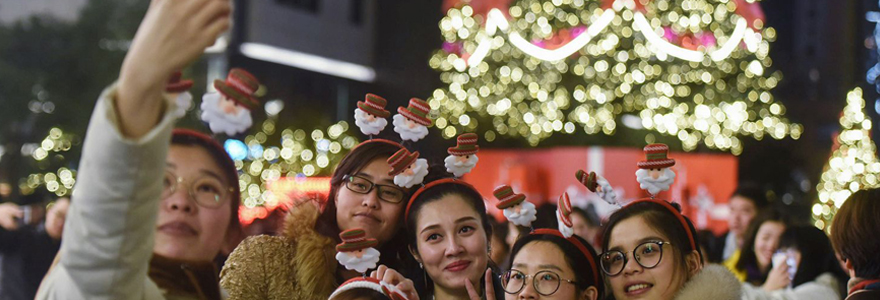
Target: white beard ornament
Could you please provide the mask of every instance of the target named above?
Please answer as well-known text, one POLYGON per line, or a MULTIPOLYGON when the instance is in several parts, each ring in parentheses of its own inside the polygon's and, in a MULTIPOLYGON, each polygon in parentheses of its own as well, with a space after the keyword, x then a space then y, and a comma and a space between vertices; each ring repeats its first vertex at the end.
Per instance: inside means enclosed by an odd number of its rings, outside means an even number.
POLYGON ((175 97, 176 107, 174 114, 175 117, 180 118, 184 117, 189 109, 192 107, 192 94, 187 91, 171 96, 175 97))
POLYGON ((387 118, 391 114, 385 108, 387 101, 383 98, 377 95, 368 93, 365 97, 365 101, 358 101, 357 104, 358 108, 355 109, 355 123, 359 128, 363 134, 370 136, 379 134, 387 125, 387 118))
POLYGON ((478 137, 475 133, 466 133, 458 136, 456 147, 450 147, 447 151, 450 155, 445 158, 444 161, 447 172, 451 173, 456 177, 460 177, 470 172, 479 160, 476 154, 479 150, 479 146, 476 145, 478 137))
POLYGON ((204 95, 200 107, 202 111, 201 118, 203 121, 207 122, 211 131, 217 134, 221 133, 232 136, 245 131, 252 126, 252 118, 249 110, 236 104, 218 92, 211 92, 204 95))
POLYGON ((594 172, 587 173, 581 169, 576 172, 576 178, 592 192, 596 193, 604 201, 609 204, 618 206, 620 205, 617 201, 617 196, 610 184, 606 179, 598 175, 594 172))
POLYGON ((503 210, 504 216, 512 223, 519 226, 530 227, 532 222, 536 219, 536 209, 535 205, 527 201, 525 195, 521 194, 516 194, 510 186, 506 185, 503 185, 495 189, 493 193, 499 202, 496 206, 496 208, 503 210))
POLYGON ((675 173, 670 169, 676 162, 672 159, 667 158, 668 146, 664 144, 649 144, 644 149, 647 160, 638 162, 639 169, 636 173, 637 180, 640 184, 640 187, 650 193, 653 199, 659 192, 669 190, 675 178, 675 173))
POLYGON ((424 138, 428 133, 428 127, 432 126, 433 122, 428 116, 430 112, 430 106, 423 100, 416 98, 411 98, 408 107, 398 107, 398 114, 393 116, 394 131, 400 134, 402 140, 409 140, 415 142, 424 138))
POLYGON ((180 71, 176 71, 169 80, 166 85, 165 91, 171 99, 175 101, 176 108, 173 114, 174 118, 181 118, 185 115, 187 111, 192 105, 192 94, 187 91, 193 86, 193 80, 182 80, 182 74, 180 71))
POLYGON ((226 81, 215 80, 214 85, 217 91, 208 93, 203 96, 203 100, 200 106, 202 113, 200 117, 203 121, 207 122, 211 130, 216 134, 223 133, 229 136, 233 136, 246 131, 252 126, 251 110, 259 106, 259 102, 253 95, 259 87, 259 82, 249 73, 242 69, 235 68, 230 70, 226 81))
POLYGON ((422 183, 425 177, 428 173, 428 164, 427 160, 418 158, 419 152, 410 153, 406 148, 401 148, 400 150, 390 157, 387 161, 390 166, 391 164, 392 169, 389 173, 389 176, 393 176, 393 182, 397 185, 403 188, 409 188, 422 183))
POLYGON ((337 253, 336 258, 339 263, 349 270, 354 270, 362 274, 376 267, 380 257, 380 252, 374 248, 378 243, 376 239, 366 237, 366 233, 363 229, 357 228, 344 231, 340 233, 340 238, 344 241, 336 246, 337 253))
POLYGON ((558 223, 558 228, 561 234, 566 238, 570 238, 574 234, 573 229, 573 224, 571 218, 572 208, 570 199, 568 193, 563 193, 560 197, 557 203, 557 210, 556 214, 558 223))

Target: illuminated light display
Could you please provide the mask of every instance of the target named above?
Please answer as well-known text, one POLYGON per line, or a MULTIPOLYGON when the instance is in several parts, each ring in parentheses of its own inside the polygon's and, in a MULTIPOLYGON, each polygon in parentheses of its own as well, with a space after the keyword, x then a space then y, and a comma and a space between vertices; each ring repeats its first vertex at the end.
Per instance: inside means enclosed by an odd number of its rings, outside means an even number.
POLYGON ((639 116, 643 128, 679 138, 685 150, 693 150, 700 144, 739 155, 742 151, 742 137, 800 138, 803 128, 785 118, 785 107, 774 100, 771 92, 782 78, 781 72, 768 70, 773 64, 767 53, 776 35, 774 28, 765 28, 758 3, 740 0, 641 0, 636 1, 560 0, 515 0, 507 11, 493 9, 478 15, 468 4, 449 9, 439 25, 444 41, 443 46, 432 55, 428 64, 438 72, 445 86, 435 90, 428 101, 437 114, 437 125, 446 139, 462 132, 478 132, 489 142, 501 136, 525 139, 532 147, 555 134, 572 134, 579 130, 589 134, 614 134, 624 115, 639 116))
POLYGON ((828 162, 825 166, 817 187, 819 201, 812 206, 812 210, 814 225, 821 229, 829 230, 833 216, 841 205, 855 192, 862 189, 880 187, 880 163, 876 155, 876 147, 870 136, 872 123, 865 113, 865 103, 861 88, 855 88, 846 95, 847 104, 840 118, 841 130, 837 136, 834 149, 828 162))

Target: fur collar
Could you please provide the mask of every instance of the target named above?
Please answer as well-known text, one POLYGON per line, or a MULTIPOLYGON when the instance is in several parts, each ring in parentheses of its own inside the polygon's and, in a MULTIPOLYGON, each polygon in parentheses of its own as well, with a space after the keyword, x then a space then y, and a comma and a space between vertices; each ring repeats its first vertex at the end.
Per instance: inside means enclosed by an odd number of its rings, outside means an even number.
POLYGON ((292 270, 295 270, 295 278, 300 291, 307 292, 318 298, 326 299, 335 289, 338 284, 335 277, 337 262, 335 258, 334 240, 322 235, 315 231, 315 225, 320 212, 315 203, 305 202, 292 207, 285 220, 283 235, 291 240, 296 248, 294 261, 290 262, 292 270))
POLYGON ((703 267, 701 271, 687 282, 681 289, 674 300, 705 300, 709 299, 716 300, 738 300, 741 296, 742 285, 728 269, 719 265, 712 264, 703 267))

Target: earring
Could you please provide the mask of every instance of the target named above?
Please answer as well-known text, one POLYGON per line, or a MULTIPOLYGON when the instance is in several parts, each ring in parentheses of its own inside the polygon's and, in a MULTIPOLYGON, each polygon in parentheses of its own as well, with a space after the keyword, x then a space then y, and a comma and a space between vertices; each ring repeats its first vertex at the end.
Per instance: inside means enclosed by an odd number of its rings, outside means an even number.
POLYGON ((424 269, 423 265, 420 261, 419 263, 419 267, 420 269, 424 269))

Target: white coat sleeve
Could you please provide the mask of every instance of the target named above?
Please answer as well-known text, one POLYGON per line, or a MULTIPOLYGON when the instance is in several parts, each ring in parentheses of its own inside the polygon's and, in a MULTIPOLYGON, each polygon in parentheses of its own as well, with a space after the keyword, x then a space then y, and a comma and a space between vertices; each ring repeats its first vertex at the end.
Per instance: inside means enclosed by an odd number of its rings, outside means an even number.
POLYGON ((174 105, 166 99, 165 110, 152 130, 139 139, 129 139, 121 134, 115 108, 116 84, 104 90, 97 103, 91 118, 85 138, 77 179, 63 233, 59 264, 54 267, 44 280, 38 292, 37 299, 158 299, 162 297, 157 287, 148 279, 148 267, 152 252, 155 226, 162 187, 162 180, 174 122, 173 111, 174 105))

